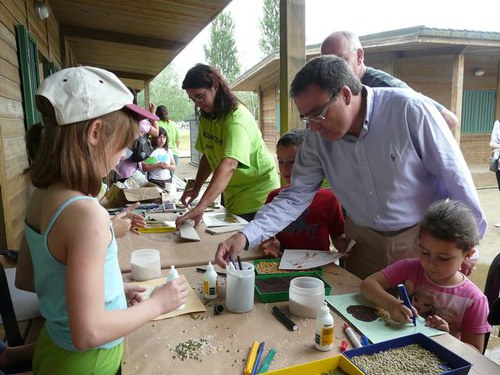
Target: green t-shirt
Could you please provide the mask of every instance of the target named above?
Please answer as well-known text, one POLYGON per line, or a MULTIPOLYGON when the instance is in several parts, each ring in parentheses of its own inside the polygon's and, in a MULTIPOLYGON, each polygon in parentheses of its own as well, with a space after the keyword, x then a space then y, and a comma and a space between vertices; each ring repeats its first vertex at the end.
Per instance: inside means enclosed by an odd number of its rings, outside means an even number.
POLYGON ((252 115, 245 106, 239 105, 237 109, 223 119, 212 120, 205 118, 200 118, 199 131, 196 143, 196 149, 205 155, 213 173, 224 157, 228 157, 237 160, 239 163, 224 192, 224 197, 227 211, 236 214, 243 214, 255 212, 264 205, 268 192, 280 186, 275 162, 263 140, 261 133, 252 115))
POLYGON ((176 144, 179 139, 180 135, 180 132, 178 127, 176 123, 172 121, 168 121, 158 120, 158 125, 166 130, 169 142, 168 141, 168 146, 174 155, 178 156, 178 151, 177 146, 176 144))

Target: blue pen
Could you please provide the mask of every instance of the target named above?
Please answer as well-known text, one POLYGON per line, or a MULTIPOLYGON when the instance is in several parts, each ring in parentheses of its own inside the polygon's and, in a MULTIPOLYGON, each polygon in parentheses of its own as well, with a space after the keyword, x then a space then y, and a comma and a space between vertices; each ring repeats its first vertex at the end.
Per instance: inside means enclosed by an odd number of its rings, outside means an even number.
POLYGON ((370 343, 367 337, 368 336, 362 335, 361 335, 360 339, 362 346, 366 346, 370 345, 370 343))
POLYGON ((259 363, 262 356, 262 354, 264 350, 265 342, 261 342, 259 345, 259 346, 256 359, 254 365, 251 375, 256 375, 259 367, 259 363))
POLYGON ((399 294, 403 301, 406 307, 408 307, 412 313, 412 318, 413 324, 416 328, 416 316, 413 309, 404 284, 399 284, 398 286, 398 290, 399 294))
POLYGON ((229 260, 233 265, 235 269, 239 269, 236 267, 236 265, 232 256, 229 256, 229 260))

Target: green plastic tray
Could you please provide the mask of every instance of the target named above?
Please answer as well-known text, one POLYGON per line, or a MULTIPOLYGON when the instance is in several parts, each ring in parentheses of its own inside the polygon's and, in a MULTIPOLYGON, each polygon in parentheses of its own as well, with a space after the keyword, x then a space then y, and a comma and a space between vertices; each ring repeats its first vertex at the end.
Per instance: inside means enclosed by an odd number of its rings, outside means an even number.
POLYGON ((256 281, 255 287, 255 291, 260 301, 264 303, 285 301, 289 301, 289 289, 280 291, 272 292, 264 292, 259 289, 258 284, 258 280, 263 280, 273 278, 297 277, 306 276, 314 277, 322 280, 325 285, 325 295, 329 295, 331 291, 331 286, 323 278, 318 272, 309 272, 302 271, 298 272, 293 272, 282 274, 275 274, 257 275, 255 279, 256 281))
POLYGON ((258 272, 257 268, 257 264, 263 262, 270 262, 279 264, 281 260, 282 259, 276 258, 274 258, 269 259, 261 259, 253 260, 253 262, 255 269, 256 275, 289 275, 293 273, 302 274, 300 275, 305 276, 304 273, 316 272, 317 273, 321 275, 323 275, 323 267, 318 267, 313 269, 301 270, 282 270, 286 272, 280 273, 276 273, 272 274, 268 273, 262 274, 258 272))

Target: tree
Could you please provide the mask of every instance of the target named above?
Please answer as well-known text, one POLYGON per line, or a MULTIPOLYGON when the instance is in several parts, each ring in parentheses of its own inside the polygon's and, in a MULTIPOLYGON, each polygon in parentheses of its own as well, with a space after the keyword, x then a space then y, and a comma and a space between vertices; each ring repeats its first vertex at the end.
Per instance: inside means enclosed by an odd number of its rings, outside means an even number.
MULTIPOLYGON (((169 111, 169 118, 175 121, 185 121, 194 118, 194 106, 188 99, 187 95, 184 90, 182 90, 180 80, 174 64, 170 64, 150 83, 150 100, 157 105, 166 105, 169 111)), ((144 94, 142 91, 138 96, 139 105, 144 106, 144 94)))
POLYGON ((240 74, 240 65, 237 59, 237 49, 234 36, 234 24, 230 13, 223 12, 213 21, 210 30, 210 38, 209 45, 203 45, 205 57, 209 65, 218 68, 228 81, 231 82, 240 74))
POLYGON ((259 46, 262 53, 266 56, 278 52, 280 47, 280 23, 279 4, 280 0, 264 0, 264 13, 263 17, 260 21, 261 37, 259 40, 259 46))

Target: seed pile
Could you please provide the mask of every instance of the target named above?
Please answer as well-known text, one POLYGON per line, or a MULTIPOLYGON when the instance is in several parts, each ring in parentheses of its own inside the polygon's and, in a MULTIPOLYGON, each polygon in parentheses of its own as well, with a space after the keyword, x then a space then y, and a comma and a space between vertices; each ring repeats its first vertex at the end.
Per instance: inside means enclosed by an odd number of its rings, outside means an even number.
POLYGON ((285 270, 281 270, 278 268, 279 264, 279 262, 260 262, 258 263, 257 263, 255 268, 259 274, 270 274, 283 273, 287 273, 290 271, 285 270))
MULTIPOLYGON (((282 270, 278 268, 280 262, 262 261, 255 265, 255 268, 258 274, 277 274, 281 273, 300 272, 300 270, 282 270)), ((311 268, 313 269, 309 269, 305 270, 306 272, 319 271, 322 269, 320 268, 311 268)))
POLYGON ((337 369, 330 370, 326 372, 322 372, 321 375, 349 375, 341 369, 339 368, 335 368, 337 369))
POLYGON ((176 351, 174 352, 178 355, 173 357, 174 359, 177 357, 183 361, 186 359, 202 360, 200 358, 201 356, 214 353, 220 349, 214 342, 213 338, 211 336, 208 336, 195 339, 189 339, 183 342, 177 344, 171 351, 176 351))
POLYGON ((412 344, 400 348, 396 348, 383 351, 368 355, 355 356, 350 360, 358 366, 362 368, 363 372, 373 375, 398 375, 402 374, 415 375, 431 375, 443 373, 446 369, 441 363, 443 362, 433 353, 423 348, 417 344, 412 344))
POLYGON ((271 277, 264 279, 260 279, 256 278, 255 283, 258 289, 262 292, 275 292, 288 291, 291 280, 295 277, 286 276, 284 277, 271 277))

